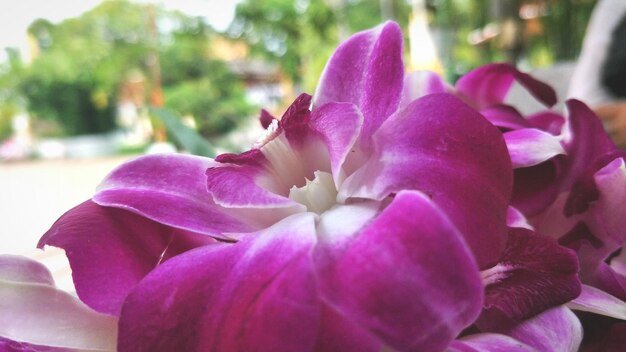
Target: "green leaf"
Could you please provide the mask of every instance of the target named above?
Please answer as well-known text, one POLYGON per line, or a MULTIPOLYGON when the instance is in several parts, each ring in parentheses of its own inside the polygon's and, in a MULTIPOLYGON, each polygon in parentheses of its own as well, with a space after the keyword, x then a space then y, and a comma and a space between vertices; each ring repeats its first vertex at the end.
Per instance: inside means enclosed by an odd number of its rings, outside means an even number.
POLYGON ((181 118, 167 109, 159 108, 151 108, 150 111, 152 115, 162 121, 169 134, 186 150, 192 154, 201 156, 214 157, 216 154, 215 148, 196 131, 193 129, 183 124, 181 118))

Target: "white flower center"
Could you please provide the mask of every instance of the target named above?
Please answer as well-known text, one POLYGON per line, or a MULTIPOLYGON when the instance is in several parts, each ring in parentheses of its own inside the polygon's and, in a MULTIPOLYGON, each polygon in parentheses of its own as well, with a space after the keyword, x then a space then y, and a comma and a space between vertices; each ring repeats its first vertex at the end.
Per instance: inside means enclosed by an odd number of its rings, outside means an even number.
POLYGON ((306 178, 306 184, 301 187, 294 186, 290 189, 289 198, 297 202, 306 206, 308 211, 321 214, 336 204, 337 190, 334 183, 332 175, 330 173, 321 171, 314 171, 314 178, 312 181, 306 178))

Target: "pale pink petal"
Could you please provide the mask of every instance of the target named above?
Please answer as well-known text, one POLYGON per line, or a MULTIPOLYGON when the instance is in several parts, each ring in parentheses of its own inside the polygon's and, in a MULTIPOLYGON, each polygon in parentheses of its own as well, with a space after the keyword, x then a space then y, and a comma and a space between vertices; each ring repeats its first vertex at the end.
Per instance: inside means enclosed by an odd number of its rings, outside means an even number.
POLYGON ((29 283, 36 283, 48 285, 54 285, 54 280, 49 270, 41 264, 37 262, 22 256, 6 254, 2 254, 0 257, 0 280, 29 283))
POLYGON ((530 230, 534 230, 533 226, 530 224, 524 214, 515 208, 510 205, 507 210, 507 226, 514 228, 524 228, 530 230))
POLYGON ((568 307, 574 310, 590 312, 601 315, 617 319, 626 320, 626 302, 623 301, 601 290, 591 286, 583 285, 581 293, 578 297, 567 304, 568 307))
POLYGON ((528 167, 536 165, 548 160, 557 155, 566 153, 561 144, 559 139, 548 133, 534 128, 525 128, 504 133, 504 137, 511 159, 513 167, 518 168, 528 167))
POLYGON ((524 321, 511 330, 507 331, 506 334, 534 348, 539 352, 575 352, 579 350, 583 335, 582 327, 580 322, 574 313, 564 306, 550 309, 534 317, 524 321))
POLYGON ((509 336, 492 333, 481 333, 467 336, 453 342, 446 350, 446 352, 537 352, 537 350, 509 336))
POLYGON ((20 347, 34 347, 28 345, 34 345, 90 351, 114 351, 116 346, 117 328, 117 318, 98 313, 92 310, 74 296, 57 289, 49 282, 42 282, 42 273, 47 270, 41 264, 22 258, 17 258, 13 256, 1 256, 0 273, 5 274, 13 271, 13 274, 1 275, 0 284, 0 347, 12 346, 6 340, 27 344, 20 347), (17 266, 31 273, 23 275, 14 275, 17 266))

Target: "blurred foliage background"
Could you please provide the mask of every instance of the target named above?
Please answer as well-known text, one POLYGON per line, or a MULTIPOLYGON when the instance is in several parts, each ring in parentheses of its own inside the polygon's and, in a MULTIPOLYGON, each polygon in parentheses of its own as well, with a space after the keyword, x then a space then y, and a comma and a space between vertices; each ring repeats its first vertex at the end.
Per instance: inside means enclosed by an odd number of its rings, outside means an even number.
POLYGON ((508 61, 527 68, 548 66, 562 61, 575 60, 580 48, 586 25, 596 0, 239 0, 233 21, 227 30, 218 33, 204 19, 165 9, 157 5, 119 0, 106 1, 83 15, 55 24, 43 19, 34 21, 28 29, 30 57, 24 57, 16 50, 8 48, 5 62, 0 63, 0 141, 11 134, 11 116, 24 111, 30 115, 34 133, 39 136, 68 136, 109 132, 120 126, 120 106, 131 104, 141 114, 147 114, 149 105, 164 106, 182 116, 204 136, 209 138, 226 133, 256 114, 261 106, 278 111, 301 91, 313 92, 324 64, 338 43, 353 33, 373 26, 387 19, 397 20, 408 35, 408 26, 418 7, 425 12, 442 64, 442 71, 451 82, 471 69, 489 62, 508 61))

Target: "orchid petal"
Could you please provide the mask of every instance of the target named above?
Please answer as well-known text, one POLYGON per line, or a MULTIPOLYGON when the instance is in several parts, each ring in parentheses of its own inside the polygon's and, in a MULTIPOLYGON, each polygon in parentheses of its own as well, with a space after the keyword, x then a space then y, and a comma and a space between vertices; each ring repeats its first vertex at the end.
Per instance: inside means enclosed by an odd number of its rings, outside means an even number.
POLYGON ((343 317, 326 304, 322 304, 322 308, 320 330, 319 329, 316 345, 313 351, 326 352, 339 352, 348 351, 371 352, 379 352, 384 349, 381 341, 368 331, 343 317))
POLYGON ((217 236, 224 232, 242 232, 251 231, 254 227, 229 215, 222 209, 213 203, 210 195, 206 190, 205 170, 216 163, 210 159, 201 157, 177 154, 165 154, 144 156, 124 164, 112 172, 102 183, 93 198, 94 202, 100 205, 128 210, 162 224, 190 231, 217 236))
POLYGON ((272 192, 257 184, 256 179, 265 176, 263 166, 269 162, 258 149, 244 153, 255 159, 253 162, 262 166, 257 167, 249 162, 242 164, 224 164, 212 167, 206 170, 207 182, 207 188, 217 205, 231 209, 234 208, 286 208, 298 206, 297 204, 285 196, 272 192))
POLYGON ((626 320, 626 302, 623 301, 603 291, 591 286, 583 285, 581 293, 578 297, 567 304, 568 307, 574 310, 590 312, 597 314, 622 320, 626 320))
POLYGON ((554 240, 548 237, 539 235, 529 230, 518 228, 512 228, 509 232, 509 238, 507 246, 499 263, 495 266, 482 272, 483 281, 485 285, 485 309, 481 315, 480 326, 491 329, 495 326, 504 326, 510 322, 520 321, 552 307, 565 303, 578 296, 580 292, 580 282, 577 275, 578 271, 578 261, 575 253, 571 250, 558 245, 554 240))
POLYGON ((441 211, 426 197, 417 191, 399 192, 386 209, 349 242, 343 241, 337 243, 323 237, 313 253, 317 269, 322 299, 344 317, 359 324, 376 335, 392 348, 403 350, 419 348, 423 350, 441 350, 465 327, 472 323, 479 312, 482 300, 482 288, 475 263, 469 250, 458 232, 441 211))
POLYGON ((492 333, 482 333, 468 336, 458 340, 455 340, 445 352, 538 352, 533 348, 511 337, 505 335, 492 333))
POLYGON ((542 163, 529 167, 518 168, 514 170, 514 174, 513 192, 511 201, 511 205, 517 208, 529 217, 535 216, 543 211, 553 203, 559 194, 560 187, 559 180, 560 163, 553 158, 542 163))
POLYGON ((451 91, 453 88, 448 85, 439 75, 433 72, 421 70, 423 71, 415 71, 405 75, 401 101, 399 105, 399 109, 404 108, 414 100, 426 95, 438 93, 445 93, 451 91))
POLYGON ((118 315, 126 295, 142 278, 164 260, 196 246, 214 242, 208 237, 184 232, 167 227, 122 209, 102 207, 90 201, 87 201, 69 211, 56 221, 41 239, 38 246, 50 245, 64 249, 69 260, 77 293, 86 304, 97 311, 109 314, 118 315))
POLYGON ((368 148, 369 138, 392 113, 397 109, 402 93, 404 70, 402 58, 403 53, 402 49, 403 43, 402 32, 399 26, 393 22, 388 22, 373 29, 355 34, 339 46, 330 59, 323 72, 316 90, 313 102, 313 110, 329 102, 347 102, 354 103, 363 114, 364 119, 361 140, 362 147, 368 148))
POLYGON ((544 111, 528 116, 527 119, 531 126, 547 132, 551 134, 556 136, 561 134, 566 121, 565 117, 562 114, 551 111, 544 111))
POLYGON ((612 244, 620 245, 626 241, 626 168, 624 158, 617 158, 594 174, 594 179, 599 195, 597 200, 591 205, 590 212, 591 219, 590 224, 594 231, 594 235, 600 239, 612 244))
POLYGON ((276 120, 277 119, 266 110, 265 109, 261 109, 259 120, 260 123, 263 128, 266 129, 271 125, 272 121, 276 120))
POLYGON ((117 334, 117 318, 94 312, 72 295, 57 289, 44 277, 47 270, 43 265, 27 259, 14 256, 0 256, 0 337, 0 347, 24 344, 20 347, 33 347, 37 345, 59 348, 78 349, 88 351, 114 351, 117 334), (20 275, 15 275, 16 271, 20 271, 20 275))
POLYGON ((525 320, 512 329, 506 332, 506 334, 534 348, 540 352, 575 352, 579 350, 583 335, 582 326, 575 314, 564 306, 559 306, 546 311, 530 319, 525 320))
POLYGON ((532 225, 528 223, 528 221, 524 215, 520 211, 513 207, 509 206, 507 210, 507 226, 513 228, 524 228, 530 230, 534 230, 532 225))
POLYGON ((358 138, 363 119, 362 115, 354 105, 343 103, 329 103, 318 108, 312 112, 310 124, 312 129, 320 135, 327 149, 330 160, 333 177, 337 188, 346 176, 342 168, 346 160, 351 152, 354 144, 358 138))
POLYGON ((405 188, 419 190, 431 196, 435 203, 444 210, 464 236, 481 267, 495 263, 504 247, 506 234, 505 219, 512 187, 512 174, 509 156, 501 132, 477 113, 452 95, 444 94, 433 94, 417 100, 390 118, 374 136, 377 153, 365 165, 346 180, 339 192, 339 200, 351 197, 382 199, 405 188))
POLYGON ((14 255, 5 254, 0 256, 0 280, 27 283, 37 283, 47 285, 54 285, 54 280, 49 270, 41 264, 25 257, 14 255))
POLYGON ((171 351, 175 350, 194 351, 214 350, 225 351, 285 351, 310 349, 315 343, 319 322, 319 303, 308 253, 314 243, 314 214, 306 213, 292 216, 263 231, 234 244, 221 244, 199 248, 173 258, 150 273, 130 294, 123 308, 120 320, 120 334, 118 347, 120 351, 171 351))
POLYGON ((457 92, 462 96, 466 98, 480 109, 490 106, 503 103, 514 81, 517 81, 531 93, 536 98, 546 105, 551 106, 557 102, 557 97, 555 92, 551 87, 527 74, 519 71, 513 66, 509 64, 500 63, 498 64, 492 64, 483 66, 472 71, 460 78, 456 85, 457 92))
POLYGON ((504 137, 511 159, 513 167, 518 168, 533 166, 548 160, 557 155, 566 153, 557 138, 550 134, 534 128, 526 128, 504 133, 504 137))

